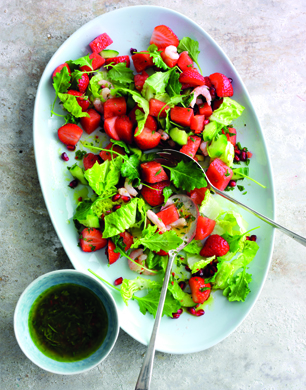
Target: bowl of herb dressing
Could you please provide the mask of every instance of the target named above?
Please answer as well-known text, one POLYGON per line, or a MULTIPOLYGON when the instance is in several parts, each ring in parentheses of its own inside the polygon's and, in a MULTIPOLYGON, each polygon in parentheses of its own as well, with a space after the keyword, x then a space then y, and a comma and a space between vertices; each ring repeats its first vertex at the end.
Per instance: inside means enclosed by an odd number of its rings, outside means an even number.
POLYGON ((105 286, 87 274, 73 270, 58 270, 40 276, 27 287, 20 297, 16 306, 14 316, 14 325, 15 335, 21 349, 30 360, 43 369, 50 372, 63 375, 78 374, 92 369, 104 360, 112 349, 117 339, 119 331, 119 321, 115 301, 105 286))

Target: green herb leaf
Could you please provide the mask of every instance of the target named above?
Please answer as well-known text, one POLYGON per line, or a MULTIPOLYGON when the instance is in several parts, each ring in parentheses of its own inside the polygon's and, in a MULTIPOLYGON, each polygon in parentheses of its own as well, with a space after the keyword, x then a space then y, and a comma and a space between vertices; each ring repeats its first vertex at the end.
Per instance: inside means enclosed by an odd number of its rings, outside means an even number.
POLYGON ((128 178, 131 183, 134 179, 138 179, 137 183, 134 185, 138 186, 140 184, 140 180, 139 171, 138 169, 140 164, 140 160, 138 158, 136 154, 133 154, 128 157, 125 157, 124 161, 121 167, 121 172, 122 176, 128 178))
POLYGON ((164 202, 165 204, 171 195, 172 195, 173 191, 171 187, 169 186, 170 187, 165 187, 163 190, 164 202))
POLYGON ((223 295, 227 297, 229 301, 242 301, 244 302, 247 296, 251 290, 249 289, 248 285, 252 280, 252 275, 247 273, 246 272, 246 268, 244 268, 243 271, 232 277, 228 282, 228 286, 224 289, 223 294, 223 295))
POLYGON ((114 83, 124 84, 127 87, 132 83, 134 82, 134 76, 133 72, 130 68, 126 67, 126 63, 119 63, 115 65, 108 71, 108 77, 111 82, 114 83))
POLYGON ((67 92, 69 87, 70 87, 71 77, 68 72, 68 70, 66 66, 64 66, 61 70, 60 72, 56 73, 56 74, 53 79, 53 86, 56 93, 56 94, 61 93, 65 93, 67 92))
MULTIPOLYGON (((134 295, 133 298, 137 300, 139 307, 140 311, 145 315, 147 311, 155 317, 155 318, 160 298, 160 290, 150 290, 148 294, 141 298, 134 295)), ((176 312, 182 307, 179 301, 175 300, 170 292, 167 292, 166 298, 164 304, 162 316, 166 315, 172 318, 172 313, 176 312)))
POLYGON ((177 70, 174 67, 170 75, 169 81, 166 87, 166 91, 170 97, 173 97, 181 94, 182 85, 179 81, 179 73, 175 71, 177 70))
POLYGON ((155 94, 161 94, 166 92, 166 88, 171 74, 172 73, 172 69, 168 70, 170 71, 164 72, 158 72, 154 73, 149 77, 145 80, 144 88, 146 85, 152 88, 155 94))
POLYGON ((93 61, 94 60, 89 58, 89 54, 76 60, 74 60, 71 62, 75 65, 83 66, 87 66, 92 70, 93 70, 92 63, 93 61))
POLYGON ((76 96, 75 96, 68 94, 58 93, 58 97, 59 97, 63 104, 63 107, 76 118, 85 117, 89 117, 89 115, 87 112, 83 112, 82 109, 78 103, 77 100, 76 96))
POLYGON ((148 225, 148 227, 142 231, 142 236, 135 239, 132 245, 133 248, 137 248, 141 245, 153 251, 157 252, 161 250, 168 252, 173 249, 175 249, 179 247, 183 241, 182 239, 177 236, 175 232, 171 230, 159 235, 159 232, 156 232, 156 226, 148 225))
POLYGON ((158 47, 155 45, 153 44, 148 47, 148 52, 150 53, 150 57, 151 57, 155 65, 160 68, 164 70, 168 70, 169 68, 165 63, 162 58, 161 56, 161 52, 159 50, 158 52, 158 47))
POLYGON ((107 193, 112 194, 113 192, 117 193, 116 185, 118 184, 120 176, 120 171, 122 160, 120 157, 113 160, 106 160, 104 163, 100 164, 97 162, 90 168, 85 171, 84 175, 88 182, 91 188, 95 191, 97 195, 105 194, 107 193))

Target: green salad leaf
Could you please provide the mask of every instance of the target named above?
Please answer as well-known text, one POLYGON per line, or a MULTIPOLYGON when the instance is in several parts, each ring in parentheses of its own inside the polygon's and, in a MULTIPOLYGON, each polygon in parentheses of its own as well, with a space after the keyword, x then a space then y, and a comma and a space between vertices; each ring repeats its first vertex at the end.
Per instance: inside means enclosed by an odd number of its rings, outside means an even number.
POLYGON ((70 87, 71 77, 68 72, 68 70, 66 66, 64 66, 61 70, 60 72, 57 72, 53 79, 53 86, 56 93, 56 94, 61 93, 65 93, 67 92, 69 87, 70 87))
POLYGON ((228 283, 227 287, 223 290, 223 295, 227 297, 229 301, 242 301, 244 302, 247 296, 251 290, 249 289, 248 285, 252 280, 252 275, 247 273, 245 268, 243 268, 243 271, 232 277, 228 282, 228 283))
MULTIPOLYGON (((145 315, 147 311, 155 318, 160 298, 160 289, 149 290, 148 294, 143 297, 138 297, 134 295, 132 299, 136 299, 140 309, 141 313, 145 315)), ((166 315, 167 316, 172 317, 172 313, 177 312, 181 307, 180 302, 173 298, 172 294, 168 290, 167 292, 165 302, 164 304, 162 316, 166 315)))
POLYGON ((128 279, 123 279, 123 281, 121 285, 120 293, 122 297, 123 300, 126 304, 127 306, 129 300, 133 298, 134 294, 139 291, 146 289, 160 289, 161 287, 160 283, 157 282, 150 279, 146 279, 140 276, 132 280, 128 279))
POLYGON ((87 66, 92 70, 93 70, 92 63, 93 61, 94 60, 89 58, 90 55, 89 54, 76 60, 70 61, 72 64, 82 66, 87 66))
POLYGON ((169 68, 165 63, 162 58, 161 55, 161 53, 156 45, 153 44, 148 47, 148 52, 150 53, 150 57, 151 57, 155 65, 160 68, 164 70, 168 70, 169 68))
POLYGON ((202 75, 202 71, 200 66, 198 62, 198 56, 200 52, 199 48, 199 44, 198 41, 194 40, 189 37, 183 37, 185 38, 181 39, 179 44, 177 48, 179 53, 183 52, 184 51, 188 51, 188 53, 190 57, 197 65, 202 75))
POLYGON ((65 109, 75 117, 79 118, 82 117, 89 117, 89 115, 87 112, 83 112, 81 106, 78 104, 76 96, 71 95, 66 93, 58 93, 58 96, 62 102, 65 109))
POLYGON ((126 63, 119 63, 115 65, 108 71, 107 75, 109 80, 113 83, 115 83, 124 84, 128 88, 130 84, 134 82, 134 76, 133 72, 130 68, 126 67, 126 63))
POLYGON ((245 108, 237 102, 229 97, 224 97, 222 103, 218 109, 216 109, 210 117, 210 121, 214 121, 221 124, 225 126, 228 126, 234 120, 240 116, 245 108))
POLYGON ((117 192, 116 185, 118 184, 120 177, 120 170, 122 162, 122 159, 117 157, 116 159, 112 160, 106 160, 104 163, 100 164, 97 162, 90 168, 85 171, 84 175, 88 182, 90 186, 95 192, 97 195, 106 194, 110 195, 117 192))
POLYGON ((180 75, 176 70, 174 67, 172 71, 171 71, 168 83, 166 87, 166 92, 168 93, 169 97, 173 97, 179 95, 180 95, 182 89, 182 85, 179 81, 179 77, 180 75))

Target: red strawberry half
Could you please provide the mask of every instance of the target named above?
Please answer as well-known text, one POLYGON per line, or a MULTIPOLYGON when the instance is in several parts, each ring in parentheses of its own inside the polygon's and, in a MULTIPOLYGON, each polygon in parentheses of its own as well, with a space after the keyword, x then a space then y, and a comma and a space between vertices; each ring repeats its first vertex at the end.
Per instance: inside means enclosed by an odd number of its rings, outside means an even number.
POLYGON ((78 81, 78 88, 80 92, 80 93, 84 94, 85 93, 89 83, 89 78, 87 74, 85 73, 83 73, 81 78, 78 81))
POLYGON ((106 253, 108 260, 109 264, 113 264, 114 263, 119 259, 120 255, 120 253, 117 253, 113 251, 116 249, 116 246, 110 238, 108 241, 107 249, 106 247, 106 253))
POLYGON ((94 165, 97 161, 100 165, 102 161, 99 155, 96 155, 92 153, 87 153, 89 154, 86 154, 83 160, 84 169, 86 170, 92 168, 93 164, 94 165))
POLYGON ((200 253, 201 256, 206 257, 210 257, 214 256, 218 257, 223 256, 228 252, 230 248, 228 243, 225 239, 220 236, 216 234, 209 236, 204 245, 200 253))
POLYGON ((206 301, 209 298, 211 290, 211 286, 210 283, 205 283, 205 281, 203 278, 196 276, 189 278, 189 284, 192 294, 192 298, 195 303, 202 303, 206 301))
POLYGON ((211 75, 210 74, 209 78, 215 89, 218 97, 229 97, 233 96, 233 88, 231 83, 229 79, 224 75, 220 73, 215 73, 211 75))
POLYGON ((179 81, 180 82, 186 84, 188 84, 192 86, 196 86, 205 85, 205 80, 203 76, 196 70, 192 69, 189 69, 184 71, 180 74, 179 81))
POLYGON ((66 145, 73 146, 75 146, 81 137, 83 131, 78 125, 70 123, 69 123, 62 126, 58 129, 58 136, 61 142, 62 142, 66 145))
POLYGON ((170 45, 176 46, 176 48, 179 44, 179 40, 178 38, 172 30, 168 27, 164 25, 159 25, 154 28, 153 33, 150 40, 150 44, 155 44, 159 49, 163 49, 170 45))
POLYGON ((107 240, 102 237, 102 234, 100 230, 93 228, 86 228, 81 232, 80 239, 80 243, 81 249, 85 252, 92 252, 101 249, 105 247, 107 243, 107 240))
POLYGON ((66 63, 59 65, 54 71, 52 75, 52 78, 54 78, 56 74, 60 72, 64 66, 65 67, 66 67, 68 71, 69 75, 71 75, 71 73, 69 65, 66 63))
POLYGON ((144 186, 142 188, 141 193, 146 202, 152 207, 161 205, 164 201, 163 190, 164 188, 169 186, 170 184, 170 180, 166 180, 155 184, 151 184, 150 186, 151 188, 144 186))

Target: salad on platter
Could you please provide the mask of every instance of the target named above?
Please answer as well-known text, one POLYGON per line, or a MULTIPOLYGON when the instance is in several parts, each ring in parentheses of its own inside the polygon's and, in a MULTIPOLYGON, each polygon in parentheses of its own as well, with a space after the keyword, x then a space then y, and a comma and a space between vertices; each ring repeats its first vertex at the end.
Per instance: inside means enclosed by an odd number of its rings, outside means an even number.
MULTIPOLYGON (((207 177, 218 189, 226 191, 238 190, 245 194, 243 180, 249 180, 249 165, 252 153, 237 141, 237 132, 233 123, 245 109, 233 99, 233 80, 220 73, 204 76, 198 63, 199 43, 189 37, 178 38, 168 26, 161 25, 154 27, 148 48, 131 48, 129 56, 108 48, 113 42, 108 33, 103 33, 89 43, 92 53, 75 60, 68 60, 56 68, 52 76, 55 98, 50 114, 62 117, 64 124, 57 130, 58 138, 70 152, 75 151, 76 162, 68 167, 72 179, 69 186, 73 189, 82 185, 88 190, 78 198, 73 219, 79 235, 78 244, 82 251, 91 253, 105 248, 109 267, 116 262, 127 262, 130 270, 135 272, 135 279, 129 279, 120 274, 112 284, 91 272, 120 293, 127 306, 130 299, 136 300, 142 313, 156 314, 164 274, 167 264, 169 251, 174 250, 182 244, 182 237, 188 230, 193 217, 176 195, 187 194, 198 207, 199 213, 195 238, 176 257, 169 284, 163 314, 177 319, 184 312, 201 317, 213 291, 219 289, 228 301, 244 301, 250 292, 251 274, 246 270, 258 251, 257 238, 239 213, 233 210, 225 210, 221 200, 209 187, 202 172, 193 161, 166 164, 156 151, 169 148, 178 150, 194 159, 207 169, 207 177), (105 146, 102 141, 105 136, 104 132, 110 138, 105 146), (58 113, 58 100, 65 113, 58 113), (81 139, 84 132, 90 137, 81 139), (136 73, 129 67, 133 63, 136 73)), ((62 161, 68 162, 69 158, 66 152, 61 152, 62 161)))

